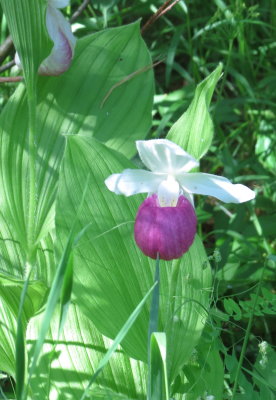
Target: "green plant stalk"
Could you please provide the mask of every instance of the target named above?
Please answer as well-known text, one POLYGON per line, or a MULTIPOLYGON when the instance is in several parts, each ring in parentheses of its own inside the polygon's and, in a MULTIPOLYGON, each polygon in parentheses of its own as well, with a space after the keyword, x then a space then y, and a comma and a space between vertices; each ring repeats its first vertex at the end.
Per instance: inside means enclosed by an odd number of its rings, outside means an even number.
POLYGON ((33 265, 35 257, 36 250, 35 239, 35 225, 37 199, 36 186, 36 147, 35 143, 36 127, 36 93, 35 88, 30 88, 28 91, 28 102, 29 124, 28 146, 29 154, 29 207, 28 214, 27 237, 28 243, 27 262, 31 265, 33 265))
POLYGON ((261 278, 260 280, 257 288, 252 310, 248 323, 246 330, 245 338, 244 339, 241 352, 235 377, 233 389, 232 394, 232 400, 234 400, 238 385, 238 379, 245 355, 252 326, 254 317, 254 312, 257 305, 261 287, 264 278, 264 274, 266 269, 267 264, 267 260, 266 260, 263 268, 261 278))
POLYGON ((172 272, 169 289, 169 300, 171 305, 169 309, 170 314, 168 319, 169 323, 172 321, 175 311, 175 296, 177 285, 178 278, 179 274, 179 268, 180 262, 179 260, 175 260, 172 267, 172 272))
POLYGON ((160 280, 160 274, 159 265, 160 261, 159 256, 159 252, 157 255, 156 262, 154 282, 156 285, 153 290, 152 298, 151 302, 150 311, 149 325, 148 330, 148 366, 149 368, 148 377, 147 400, 151 400, 151 394, 150 373, 150 362, 151 354, 150 356, 151 348, 151 334, 158 331, 158 324, 159 306, 159 302, 160 280))
POLYGON ((16 345, 16 399, 21 400, 23 395, 24 389, 25 380, 26 372, 25 341, 22 323, 23 309, 27 293, 30 278, 32 270, 32 266, 28 265, 26 268, 27 273, 23 288, 21 293, 20 300, 18 315, 17 320, 16 345))
POLYGON ((151 334, 158 331, 158 322, 159 302, 159 298, 160 278, 159 265, 160 261, 159 258, 159 254, 157 254, 156 263, 154 282, 156 282, 157 283, 153 291, 151 304, 150 309, 150 318, 148 332, 148 350, 150 353, 150 348, 151 334))

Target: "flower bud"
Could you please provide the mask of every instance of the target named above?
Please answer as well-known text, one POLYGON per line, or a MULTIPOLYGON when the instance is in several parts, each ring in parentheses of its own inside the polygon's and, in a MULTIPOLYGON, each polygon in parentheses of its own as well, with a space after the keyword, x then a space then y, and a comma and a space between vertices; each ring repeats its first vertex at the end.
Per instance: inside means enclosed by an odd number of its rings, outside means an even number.
POLYGON ((187 198, 182 195, 178 198, 176 207, 160 207, 157 195, 155 194, 146 199, 140 206, 136 217, 134 230, 135 240, 138 246, 144 254, 156 260, 158 253, 160 259, 169 260, 176 259, 182 256, 189 248, 193 242, 196 231, 196 216, 193 207, 187 198))

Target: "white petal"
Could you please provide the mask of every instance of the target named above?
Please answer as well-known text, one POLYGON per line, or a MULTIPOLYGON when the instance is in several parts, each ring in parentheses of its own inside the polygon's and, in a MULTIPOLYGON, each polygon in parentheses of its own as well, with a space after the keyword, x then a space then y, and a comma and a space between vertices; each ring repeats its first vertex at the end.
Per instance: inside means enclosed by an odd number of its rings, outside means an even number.
POLYGON ((126 169, 120 174, 113 174, 106 179, 105 183, 109 190, 114 192, 117 194, 123 194, 127 196, 133 195, 139 193, 152 193, 157 192, 158 187, 162 181, 162 180, 166 179, 166 176, 159 174, 155 174, 149 171, 136 169, 126 169))
POLYGON ((63 8, 69 5, 70 4, 70 0, 48 0, 48 5, 50 5, 57 8, 63 8))
POLYGON ((152 139, 154 140, 140 141, 136 141, 136 145, 141 159, 145 166, 154 172, 161 173, 166 173, 172 175, 177 175, 175 174, 186 172, 199 165, 198 161, 197 161, 190 155, 186 152, 179 146, 172 142, 166 139, 152 139))
POLYGON ((55 8, 49 5, 47 9, 46 18, 46 24, 48 32, 50 37, 54 43, 54 45, 49 56, 43 61, 39 69, 39 73, 45 75, 58 75, 65 71, 69 68, 73 55, 76 39, 73 35, 71 31, 71 27, 69 23, 65 18, 61 12, 55 8))
POLYGON ((162 181, 159 186, 158 189, 158 197, 159 205, 162 207, 175 207, 177 204, 179 196, 179 184, 172 176, 168 176, 167 180, 162 181))
POLYGON ((185 191, 196 194, 200 194, 212 196, 227 203, 240 203, 245 202, 251 200, 255 198, 255 194, 252 190, 245 186, 241 184, 233 184, 226 178, 210 174, 202 173, 192 173, 188 174, 184 174, 180 177, 178 177, 178 180, 185 191))

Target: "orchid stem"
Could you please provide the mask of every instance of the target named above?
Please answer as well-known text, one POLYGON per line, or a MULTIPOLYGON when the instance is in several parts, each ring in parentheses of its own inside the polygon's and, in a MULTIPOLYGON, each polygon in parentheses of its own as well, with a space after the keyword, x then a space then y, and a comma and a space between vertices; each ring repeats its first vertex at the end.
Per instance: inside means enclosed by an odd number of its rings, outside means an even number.
POLYGON ((158 282, 157 283, 153 291, 151 304, 150 311, 150 318, 148 332, 148 349, 150 349, 150 344, 151 334, 158 331, 158 323, 159 301, 159 297, 160 279, 159 262, 160 264, 159 256, 159 252, 157 255, 154 282, 158 282))
POLYGON ((170 282, 169 291, 169 295, 170 309, 169 307, 170 313, 170 318, 167 318, 169 319, 167 320, 172 322, 175 311, 175 303, 176 299, 175 297, 177 284, 178 280, 179 272, 179 260, 175 260, 173 263, 172 268, 172 272, 170 282))
POLYGON ((154 282, 157 282, 156 286, 154 287, 150 309, 150 314, 148 332, 148 366, 149 370, 148 375, 148 383, 147 400, 151 400, 151 392, 150 376, 151 348, 151 334, 158 331, 158 326, 159 304, 159 296, 160 282, 160 278, 159 263, 160 265, 159 253, 157 253, 155 272, 154 282))

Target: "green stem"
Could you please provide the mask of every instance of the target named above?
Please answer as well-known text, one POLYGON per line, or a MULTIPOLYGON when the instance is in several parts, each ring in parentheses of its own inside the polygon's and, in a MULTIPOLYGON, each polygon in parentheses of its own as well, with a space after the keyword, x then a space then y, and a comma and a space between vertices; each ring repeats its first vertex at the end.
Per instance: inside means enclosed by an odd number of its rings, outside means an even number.
POLYGON ((148 376, 148 383, 147 400, 151 400, 150 372, 151 355, 151 336, 153 332, 157 332, 158 330, 158 326, 159 304, 159 298, 160 280, 160 276, 159 263, 160 265, 159 253, 157 253, 155 272, 154 282, 157 282, 156 286, 155 286, 153 291, 150 309, 150 315, 148 331, 148 365, 149 369, 148 376))
POLYGON ((241 352, 235 377, 233 389, 232 394, 232 400, 234 400, 238 385, 239 376, 245 355, 252 326, 254 317, 254 312, 258 303, 260 291, 264 277, 264 274, 266 269, 267 263, 267 259, 263 268, 261 277, 257 288, 255 297, 251 314, 250 315, 248 323, 246 330, 245 338, 244 339, 241 352))
POLYGON ((158 322, 159 302, 159 298, 160 278, 159 265, 160 261, 159 259, 159 255, 158 253, 156 260, 156 264, 154 282, 158 282, 153 291, 151 304, 150 311, 150 317, 148 333, 148 348, 150 351, 150 344, 151 334, 158 331, 158 322))
POLYGON ((25 344, 25 334, 22 321, 23 317, 23 308, 24 306, 32 270, 32 266, 27 263, 25 270, 26 271, 26 275, 23 288, 21 293, 20 300, 18 315, 17 320, 16 345, 16 364, 15 362, 16 368, 16 399, 19 400, 24 399, 24 388, 26 372, 26 362, 25 355, 26 351, 25 344))
POLYGON ((169 323, 171 323, 175 312, 175 308, 176 296, 175 298, 177 284, 178 280, 179 272, 179 268, 180 262, 179 260, 175 260, 173 263, 172 268, 172 272, 170 281, 169 294, 170 310, 170 314, 168 319, 169 323))
POLYGON ((35 142, 36 126, 36 94, 35 89, 28 91, 28 101, 29 123, 28 147, 29 153, 29 205, 28 222, 27 231, 28 247, 27 260, 30 265, 32 265, 34 261, 36 248, 35 243, 35 225, 37 199, 36 176, 36 146, 35 142))

